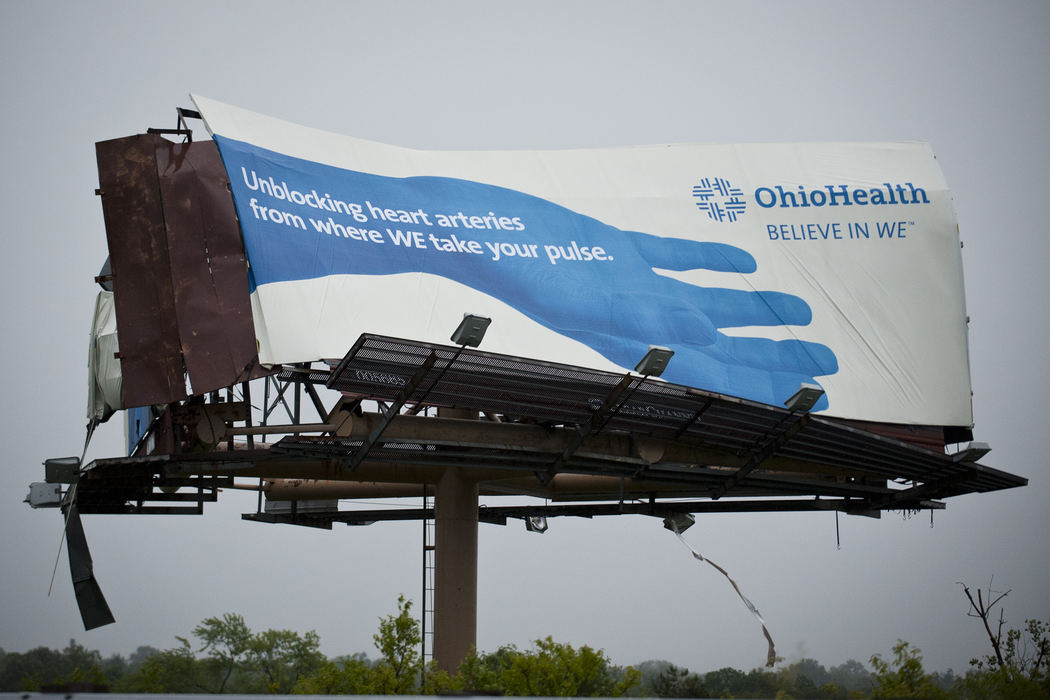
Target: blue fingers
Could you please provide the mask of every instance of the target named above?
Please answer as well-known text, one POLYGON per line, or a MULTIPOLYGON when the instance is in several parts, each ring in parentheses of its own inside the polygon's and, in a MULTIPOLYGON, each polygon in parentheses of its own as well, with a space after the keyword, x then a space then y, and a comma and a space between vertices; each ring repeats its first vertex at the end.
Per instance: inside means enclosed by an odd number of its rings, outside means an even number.
POLYGON ((838 369, 837 360, 833 352, 826 345, 800 340, 784 340, 778 341, 762 338, 749 338, 725 336, 720 334, 711 351, 716 351, 724 356, 724 360, 736 365, 761 369, 771 372, 783 372, 807 375, 811 377, 834 374, 838 369))
MULTIPOLYGON (((667 381, 780 406, 798 389, 801 383, 816 383, 816 377, 837 372, 835 356, 826 346, 799 340, 776 341, 759 338, 734 338, 719 334, 715 343, 702 347, 690 345, 669 345, 676 352, 662 376, 667 381)), ((626 341, 601 334, 586 334, 578 339, 594 348, 605 348, 601 353, 621 366, 633 366, 646 352, 647 344, 637 341, 626 341)), ((814 410, 827 409, 828 401, 824 397, 814 410)))
MULTIPOLYGON (((709 348, 675 348, 676 352, 662 377, 669 381, 720 393, 724 393, 781 407, 787 399, 798 390, 801 383, 817 383, 814 374, 796 371, 778 370, 773 366, 755 366, 726 362, 721 357, 711 356, 709 348)), ((828 403, 825 397, 814 411, 827 407, 828 403)), ((800 341, 780 341, 794 344, 800 341)))
POLYGON ((632 241, 641 256, 651 267, 672 270, 706 269, 716 271, 747 273, 754 272, 757 268, 754 258, 744 250, 726 244, 707 242, 699 242, 673 238, 665 238, 648 234, 633 232, 624 232, 632 237, 632 241))
POLYGON ((668 279, 667 284, 670 293, 689 300, 690 305, 703 309, 713 325, 718 328, 785 325, 808 325, 812 319, 812 312, 808 304, 799 297, 779 292, 763 291, 751 291, 717 288, 706 288, 668 279))
MULTIPOLYGON (((811 309, 805 301, 793 295, 766 291, 746 291, 716 288, 704 288, 663 278, 667 293, 685 297, 690 304, 702 310, 716 328, 740 327, 755 325, 807 325, 812 319, 811 309)), ((757 269, 755 259, 741 248, 719 243, 700 242, 654 236, 635 232, 627 232, 643 260, 653 268, 681 271, 696 269, 727 272, 750 273, 757 269)))

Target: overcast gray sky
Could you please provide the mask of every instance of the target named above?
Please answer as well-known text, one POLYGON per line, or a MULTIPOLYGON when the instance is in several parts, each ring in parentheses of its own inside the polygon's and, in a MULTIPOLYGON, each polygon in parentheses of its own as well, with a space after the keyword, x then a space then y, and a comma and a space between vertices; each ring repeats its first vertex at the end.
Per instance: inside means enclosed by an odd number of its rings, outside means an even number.
MULTIPOLYGON (((683 142, 918 140, 930 141, 952 190, 963 242, 977 439, 993 445, 984 463, 1029 477, 1028 488, 952 499, 930 528, 930 516, 841 519, 842 549, 836 550, 833 514, 702 516, 686 536, 693 546, 730 571, 762 612, 783 656, 810 656, 828 665, 888 652, 899 637, 920 647, 930 668, 962 670, 988 647, 956 581, 1013 590, 1005 602, 1009 624, 1050 616, 1050 518, 1044 426, 1049 332, 1044 268, 1050 259, 1046 214, 1050 156, 1045 130, 1050 119, 1050 3, 1039 2, 738 2, 330 2, 31 3, 0 1, 0 124, 5 142, 0 198, 6 249, 0 281, 6 404, 0 409, 6 449, 0 475, 0 645, 10 652, 77 641, 108 654, 149 644, 166 649, 206 616, 239 611, 253 628, 317 629, 328 655, 368 651, 378 618, 394 611, 398 593, 419 599, 421 526, 410 522, 323 531, 242 522, 239 514, 255 509, 249 494, 227 494, 202 517, 85 516, 97 577, 119 622, 86 634, 77 614, 64 553, 52 598, 46 591, 61 532, 61 515, 22 504, 29 482, 42 479, 43 458, 80 454, 85 420, 87 336, 96 288, 92 281, 106 255, 93 143, 173 124, 190 91, 298 123, 398 145, 433 149, 556 148, 683 142)), ((661 657, 696 671, 759 666, 766 652, 761 632, 722 577, 697 563, 658 520, 634 517, 555 520, 542 538, 519 526, 481 526, 478 641, 482 650, 543 637, 602 648, 620 665, 661 657)), ((117 424, 104 426, 87 458, 119 455, 123 436, 117 424)))

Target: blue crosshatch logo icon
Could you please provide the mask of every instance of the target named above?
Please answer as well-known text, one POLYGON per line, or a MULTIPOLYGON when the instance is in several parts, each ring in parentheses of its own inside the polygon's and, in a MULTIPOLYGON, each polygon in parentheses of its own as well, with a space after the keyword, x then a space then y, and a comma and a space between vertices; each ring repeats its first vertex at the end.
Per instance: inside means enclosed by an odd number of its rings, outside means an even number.
POLYGON ((693 187, 693 196, 698 200, 696 204, 700 210, 706 213, 710 219, 720 222, 735 222, 739 216, 745 212, 746 206, 741 189, 733 186, 729 181, 723 178, 715 178, 709 177, 703 179, 693 187))

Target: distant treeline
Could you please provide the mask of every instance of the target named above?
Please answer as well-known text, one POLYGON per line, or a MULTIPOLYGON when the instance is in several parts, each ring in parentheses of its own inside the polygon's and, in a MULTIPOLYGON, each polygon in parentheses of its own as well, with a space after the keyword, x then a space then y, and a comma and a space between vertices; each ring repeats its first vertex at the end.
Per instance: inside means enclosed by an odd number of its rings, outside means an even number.
POLYGON ((855 659, 829 669, 809 658, 771 670, 726 668, 700 674, 664 661, 647 661, 636 666, 614 666, 602 651, 555 642, 549 637, 522 651, 509 644, 489 653, 471 653, 454 676, 420 662, 420 625, 411 615, 411 603, 400 597, 397 614, 382 618, 373 639, 379 656, 373 660, 363 654, 326 659, 320 652, 320 639, 314 631, 303 634, 287 630, 251 631, 240 615, 231 614, 205 619, 191 631, 194 641, 176 636, 178 644, 168 651, 142 645, 127 658, 117 655, 106 657, 73 641, 61 652, 41 647, 22 653, 0 651, 0 691, 67 690, 137 693, 316 694, 465 694, 580 697, 757 698, 1050 698, 1050 623, 1028 620, 1024 631, 1009 630, 991 656, 974 660, 965 676, 924 672, 919 651, 901 640, 892 650, 892 658, 871 657, 871 670, 855 659))

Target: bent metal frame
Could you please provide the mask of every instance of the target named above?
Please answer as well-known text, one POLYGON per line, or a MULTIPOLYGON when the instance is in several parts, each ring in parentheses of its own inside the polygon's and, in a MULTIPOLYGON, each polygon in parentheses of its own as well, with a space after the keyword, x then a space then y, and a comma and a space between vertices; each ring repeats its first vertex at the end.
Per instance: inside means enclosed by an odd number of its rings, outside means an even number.
POLYGON ((93 577, 79 514, 197 514, 226 487, 259 490, 258 508, 244 519, 325 528, 407 519, 434 520, 434 540, 424 537, 423 639, 440 667, 454 671, 476 640, 477 523, 504 524, 515 518, 542 532, 542 518, 639 514, 667 518, 680 513, 831 511, 878 517, 882 510, 942 510, 945 497, 1024 486, 1028 480, 945 452, 946 445, 972 439, 969 428, 865 423, 818 416, 668 383, 632 373, 619 374, 466 348, 363 333, 342 359, 269 368, 258 365, 249 304, 245 257, 225 171, 212 141, 194 142, 184 120, 199 115, 180 109, 178 126, 96 144, 111 273, 98 281, 112 284, 119 331, 124 406, 150 406, 151 421, 129 456, 95 460, 71 469, 48 462, 46 481, 60 486, 75 590, 86 628, 114 621, 93 577), (340 508, 340 500, 380 496, 423 497, 420 508, 340 508), (535 505, 479 505, 479 496, 535 496, 535 505), (319 422, 302 420, 305 398, 319 422), (286 422, 275 423, 277 408, 285 408, 286 422), (182 143, 169 142, 162 134, 182 135, 182 143), (261 406, 252 410, 253 391, 261 406))

